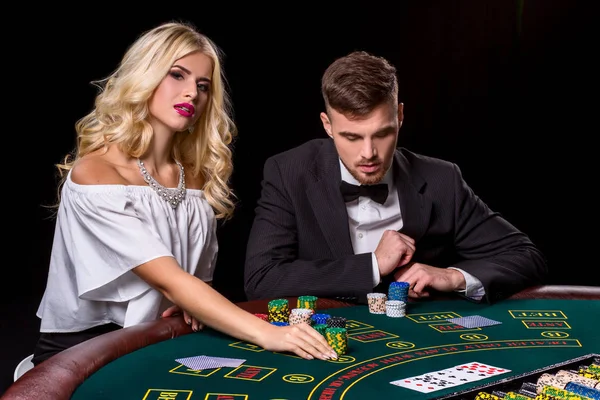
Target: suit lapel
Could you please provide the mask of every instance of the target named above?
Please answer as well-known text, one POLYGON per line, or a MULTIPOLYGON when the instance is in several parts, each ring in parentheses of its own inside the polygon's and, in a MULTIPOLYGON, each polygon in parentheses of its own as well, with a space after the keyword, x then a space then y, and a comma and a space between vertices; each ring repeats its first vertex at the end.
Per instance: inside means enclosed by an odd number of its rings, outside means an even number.
POLYGON ((417 241, 424 235, 429 224, 432 202, 423 195, 426 188, 426 183, 421 176, 410 173, 410 166, 407 159, 398 151, 395 154, 395 180, 399 198, 403 221, 403 227, 399 231, 411 237, 417 241))
POLYGON ((338 156, 332 141, 328 140, 321 149, 315 160, 312 172, 316 178, 307 189, 307 195, 322 231, 335 257, 342 257, 353 253, 352 245, 348 225, 348 217, 345 205, 339 187, 341 180, 341 175, 338 156))

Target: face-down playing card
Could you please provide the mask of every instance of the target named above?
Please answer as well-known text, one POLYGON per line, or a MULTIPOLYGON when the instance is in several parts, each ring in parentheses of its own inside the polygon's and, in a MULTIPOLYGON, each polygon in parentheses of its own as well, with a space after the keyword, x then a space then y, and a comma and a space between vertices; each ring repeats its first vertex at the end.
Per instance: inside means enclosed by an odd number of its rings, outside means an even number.
POLYGON ((473 328, 489 326, 501 324, 501 322, 477 315, 472 315, 474 316, 469 316, 457 318, 453 318, 446 320, 466 328, 473 328))
POLYGON ((219 368, 224 367, 237 367, 244 363, 246 360, 242 359, 226 358, 202 355, 200 356, 195 356, 183 358, 176 359, 175 361, 193 370, 198 370, 219 368))

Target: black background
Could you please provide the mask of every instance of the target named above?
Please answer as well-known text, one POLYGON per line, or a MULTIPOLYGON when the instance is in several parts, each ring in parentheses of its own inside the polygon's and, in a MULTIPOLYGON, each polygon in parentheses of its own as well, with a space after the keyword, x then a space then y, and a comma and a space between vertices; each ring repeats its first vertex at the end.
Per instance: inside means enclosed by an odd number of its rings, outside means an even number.
POLYGON ((0 394, 12 381, 12 372, 18 361, 32 352, 40 322, 34 316, 45 286, 54 226, 46 206, 55 200, 56 171, 53 165, 75 146, 74 122, 91 109, 96 91, 89 82, 104 77, 114 69, 127 47, 140 33, 172 18, 191 22, 221 46, 240 136, 235 141, 233 185, 240 201, 234 218, 219 229, 220 251, 214 284, 220 291, 234 301, 244 300, 242 280, 245 245, 259 191, 263 163, 268 156, 316 137, 326 137, 318 116, 323 107, 320 92, 320 75, 334 59, 354 50, 365 50, 388 58, 399 69, 400 99, 405 105, 405 120, 399 136, 399 146, 459 163, 466 180, 487 204, 529 235, 548 257, 550 272, 549 283, 599 285, 594 275, 596 247, 596 172, 592 167, 598 102, 594 61, 598 51, 597 36, 592 36, 593 12, 583 2, 536 0, 411 1, 332 6, 274 3, 270 6, 244 3, 213 6, 172 3, 149 6, 131 13, 95 4, 86 12, 71 7, 60 10, 45 5, 28 11, 36 16, 18 19, 20 28, 5 36, 3 105, 6 143, 4 214, 4 253, 1 327, 2 336, 0 394))

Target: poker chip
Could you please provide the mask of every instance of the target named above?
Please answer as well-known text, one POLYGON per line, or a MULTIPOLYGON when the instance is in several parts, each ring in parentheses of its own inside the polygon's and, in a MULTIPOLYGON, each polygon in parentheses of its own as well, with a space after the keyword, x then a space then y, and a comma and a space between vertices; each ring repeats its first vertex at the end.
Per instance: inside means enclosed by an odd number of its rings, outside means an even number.
POLYGON ((403 317, 406 315, 405 310, 405 302, 398 300, 387 300, 385 303, 386 315, 389 317, 398 318, 403 317))
POLYGON ((297 308, 306 308, 311 309, 314 311, 318 310, 317 309, 317 303, 318 297, 314 296, 307 295, 303 296, 299 296, 297 300, 297 308))
POLYGON ((315 311, 309 308, 293 308, 289 316, 289 321, 290 325, 299 324, 305 322, 309 324, 312 322, 311 317, 315 311))
POLYGON ((545 386, 542 391, 542 393, 550 396, 555 398, 573 400, 589 400, 589 398, 570 392, 564 389, 552 386, 545 386))
POLYGON ((475 396, 474 400, 501 400, 501 398, 493 394, 485 392, 480 392, 475 396))
POLYGON ((600 370, 596 372, 588 367, 590 366, 580 366, 578 369, 578 375, 585 376, 583 377, 594 379, 598 381, 600 381, 600 370))
POLYGON ((398 300, 406 302, 408 301, 408 293, 410 285, 408 282, 391 282, 388 288, 388 300, 398 300))
POLYGON ((331 315, 322 313, 316 313, 311 316, 311 318, 314 324, 318 325, 319 324, 325 324, 326 326, 327 320, 327 319, 331 317, 331 315))
POLYGON ((328 318, 326 323, 328 327, 339 328, 346 328, 346 318, 343 317, 333 316, 329 318, 328 318))
POLYGON ((600 373, 600 364, 591 363, 588 367, 587 367, 590 371, 600 373))
POLYGON ((384 293, 380 293, 375 292, 367 294, 367 300, 370 314, 386 314, 386 308, 385 303, 387 300, 387 295, 384 293))
POLYGON ((325 332, 325 337, 328 343, 337 354, 340 355, 346 354, 348 347, 348 341, 347 332, 346 328, 338 327, 328 327, 325 332))
POLYGON ((537 393, 537 388, 536 384, 532 382, 527 381, 522 383, 522 385, 518 392, 526 395, 530 397, 535 398, 537 393))
POLYGON ((289 324, 288 322, 280 321, 274 321, 270 322, 272 325, 279 326, 288 326, 289 324))
POLYGON ((319 323, 321 324, 317 324, 313 325, 313 328, 318 332, 325 337, 326 337, 326 329, 329 327, 325 324, 319 323))
POLYGON ((508 392, 507 392, 503 399, 506 400, 530 400, 532 399, 522 394, 517 393, 517 392, 510 391, 508 392))
POLYGON ((287 299, 275 299, 268 302, 268 318, 269 322, 289 322, 289 303, 287 299))
POLYGON ((544 389, 547 387, 553 387, 561 389, 564 389, 566 382, 558 378, 554 375, 547 373, 543 373, 538 379, 536 383, 536 391, 539 395, 539 393, 544 393, 544 389))
POLYGON ((565 386, 565 390, 588 398, 596 400, 596 399, 600 399, 600 390, 595 389, 591 387, 575 382, 571 381, 565 386))
POLYGON ((564 378, 564 382, 574 382, 591 388, 595 388, 599 382, 597 380, 585 377, 578 374, 573 373, 566 370, 560 370, 554 375, 560 378, 564 378))
POLYGON ((266 321, 269 321, 268 315, 263 313, 255 313, 254 315, 266 321))

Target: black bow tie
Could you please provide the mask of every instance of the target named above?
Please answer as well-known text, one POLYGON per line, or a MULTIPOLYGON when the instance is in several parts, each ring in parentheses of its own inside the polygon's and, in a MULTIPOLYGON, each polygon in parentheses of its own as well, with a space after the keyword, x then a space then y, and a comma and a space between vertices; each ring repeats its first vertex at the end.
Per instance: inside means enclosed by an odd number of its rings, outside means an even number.
POLYGON ((356 199, 360 196, 364 196, 369 197, 374 201, 380 204, 384 204, 388 196, 388 188, 387 184, 365 185, 357 186, 341 180, 340 189, 346 203, 347 202, 352 201, 356 199))

